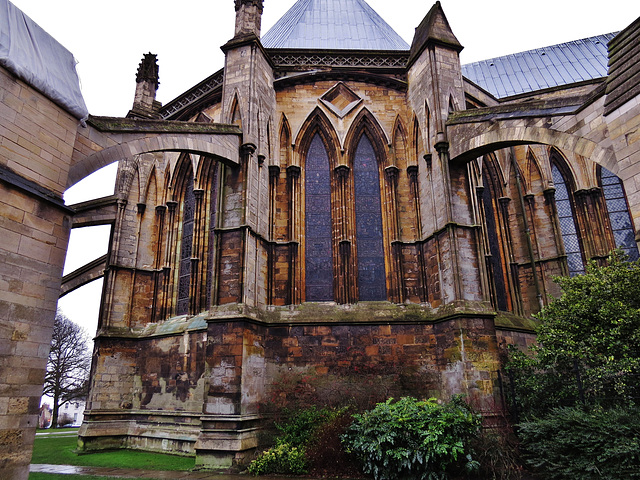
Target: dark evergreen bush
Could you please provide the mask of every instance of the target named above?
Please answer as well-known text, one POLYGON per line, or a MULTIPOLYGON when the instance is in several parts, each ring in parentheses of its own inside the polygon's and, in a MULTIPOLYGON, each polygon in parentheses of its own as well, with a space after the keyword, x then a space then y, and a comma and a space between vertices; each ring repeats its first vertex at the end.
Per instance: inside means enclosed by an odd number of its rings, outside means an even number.
POLYGON ((544 479, 588 480, 595 479, 623 480, 640 478, 640 408, 633 406, 588 411, 580 407, 567 407, 554 409, 543 417, 520 424, 520 436, 525 446, 525 455, 530 464, 543 475, 544 479))

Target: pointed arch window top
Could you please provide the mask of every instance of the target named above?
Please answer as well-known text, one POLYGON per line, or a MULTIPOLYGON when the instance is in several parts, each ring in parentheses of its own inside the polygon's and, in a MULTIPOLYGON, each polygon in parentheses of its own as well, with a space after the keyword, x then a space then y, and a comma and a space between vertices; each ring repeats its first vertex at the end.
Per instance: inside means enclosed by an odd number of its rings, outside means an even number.
POLYGON ((320 101, 329 108, 331 112, 332 112, 340 118, 344 117, 363 101, 361 97, 360 97, 345 85, 341 81, 320 97, 320 101))

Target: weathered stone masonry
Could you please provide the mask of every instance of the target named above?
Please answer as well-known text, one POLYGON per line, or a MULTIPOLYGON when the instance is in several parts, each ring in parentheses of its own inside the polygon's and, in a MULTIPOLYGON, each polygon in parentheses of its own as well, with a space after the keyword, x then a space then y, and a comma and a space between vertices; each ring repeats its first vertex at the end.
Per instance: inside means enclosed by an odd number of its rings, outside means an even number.
POLYGON ((119 243, 112 245, 111 256, 131 265, 125 269, 110 263, 93 370, 93 384, 88 413, 80 435, 84 450, 116 445, 196 455, 198 466, 224 469, 246 460, 260 442, 260 410, 288 375, 312 376, 319 385, 341 385, 346 396, 378 377, 401 378, 412 394, 444 397, 461 392, 489 416, 503 408, 496 381, 503 349, 506 344, 530 345, 535 322, 529 318, 559 292, 551 277, 580 271, 587 259, 602 260, 619 242, 606 195, 622 186, 605 187, 600 165, 615 172, 617 167, 602 114, 604 80, 499 101, 462 77, 458 54, 462 49, 437 3, 417 29, 412 47, 404 52, 361 52, 372 67, 333 65, 353 58, 341 52, 265 49, 258 37, 262 2, 237 1, 236 36, 225 45, 226 68, 198 86, 199 97, 190 107, 186 97, 155 114, 189 120, 195 125, 235 124, 239 130, 238 165, 187 152, 157 154, 120 167, 125 205, 116 221, 119 243), (153 232, 140 241, 145 222, 153 232))
POLYGON ((133 107, 127 118, 88 117, 85 127, 47 97, 0 68, 0 176, 3 240, 0 249, 0 310, 2 314, 0 353, 0 467, 12 478, 26 479, 39 398, 69 229, 73 226, 111 224, 114 232, 107 257, 65 279, 65 292, 104 272, 105 284, 92 367, 92 387, 79 443, 85 451, 122 446, 194 456, 202 468, 228 468, 245 461, 260 444, 261 409, 290 375, 313 379, 317 395, 381 395, 403 389, 416 395, 442 397, 461 392, 489 416, 503 408, 496 380, 505 344, 529 345, 534 340, 532 315, 559 293, 551 277, 579 273, 588 259, 600 261, 617 245, 635 256, 640 214, 638 178, 638 74, 627 66, 637 64, 638 20, 613 39, 609 46, 610 76, 499 99, 463 77, 458 55, 462 49, 437 2, 417 28, 412 45, 377 48, 332 49, 281 44, 285 33, 260 37, 261 0, 235 0, 237 19, 233 38, 225 46, 225 67, 163 108, 155 100, 159 72, 153 55, 146 55, 139 69, 133 107), (114 196, 66 208, 60 198, 65 188, 112 161, 120 162, 114 196))

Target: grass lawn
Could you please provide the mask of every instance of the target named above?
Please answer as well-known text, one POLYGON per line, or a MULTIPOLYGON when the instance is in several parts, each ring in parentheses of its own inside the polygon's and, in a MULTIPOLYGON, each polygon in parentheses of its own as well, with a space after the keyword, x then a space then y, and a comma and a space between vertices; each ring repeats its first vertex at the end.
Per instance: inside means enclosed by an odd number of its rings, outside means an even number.
MULTIPOLYGON (((195 458, 130 450, 117 450, 79 455, 75 453, 77 446, 77 436, 47 437, 37 436, 35 440, 32 460, 32 464, 48 464, 103 467, 148 469, 153 470, 170 470, 187 471, 193 469, 195 465, 195 458)), ((49 475, 44 477, 35 477, 31 473, 30 480, 42 479, 50 480, 64 477, 68 480, 70 476, 56 476, 38 473, 38 475, 49 475)), ((80 476, 73 476, 73 480, 80 480, 80 476)))

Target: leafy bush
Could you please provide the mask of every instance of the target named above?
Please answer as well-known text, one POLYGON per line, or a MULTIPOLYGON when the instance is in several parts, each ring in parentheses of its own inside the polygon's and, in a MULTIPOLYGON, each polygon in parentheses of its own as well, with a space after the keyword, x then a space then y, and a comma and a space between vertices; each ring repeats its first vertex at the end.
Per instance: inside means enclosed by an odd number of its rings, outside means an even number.
POLYGON ((352 415, 346 410, 342 410, 319 426, 308 443, 306 450, 310 468, 310 472, 323 478, 328 477, 344 477, 353 478, 360 477, 360 469, 357 459, 346 452, 342 444, 341 439, 353 421, 352 415))
POLYGON ((354 421, 343 439, 348 451, 354 453, 362 462, 365 473, 372 474, 376 480, 409 479, 447 479, 449 474, 461 469, 472 471, 478 468, 478 463, 472 458, 468 442, 478 433, 480 425, 480 416, 473 413, 465 402, 459 397, 454 397, 450 403, 439 405, 435 399, 420 401, 410 397, 405 397, 395 402, 391 399, 378 405, 372 410, 363 414, 354 415, 354 421))
POLYGON ((285 443, 279 443, 278 445, 264 452, 255 460, 250 465, 248 469, 249 473, 256 476, 266 474, 302 474, 307 473, 307 462, 304 448, 295 447, 285 443))
POLYGON ((307 456, 307 445, 317 437, 325 425, 332 423, 337 417, 344 416, 347 408, 338 409, 326 408, 319 409, 315 406, 300 410, 283 410, 282 414, 287 421, 276 422, 275 426, 279 434, 276 440, 276 446, 263 453, 250 464, 249 472, 255 475, 272 473, 291 474, 299 474, 308 472, 309 463, 307 456))
POLYGON ((541 322, 537 332, 537 345, 527 354, 512 350, 508 369, 515 383, 516 400, 525 415, 542 415, 553 407, 573 406, 582 399, 591 404, 605 406, 628 404, 628 398, 640 397, 640 288, 640 261, 628 263, 620 252, 612 252, 607 266, 599 266, 594 262, 589 263, 586 274, 570 278, 558 277, 554 279, 562 289, 562 296, 543 309, 537 316, 541 322))
POLYGON ((287 422, 277 422, 275 425, 280 434, 278 438, 278 442, 283 443, 287 443, 293 446, 302 446, 306 445, 320 426, 328 422, 346 410, 344 409, 337 409, 323 408, 319 409, 315 406, 306 409, 297 411, 284 411, 287 422))
POLYGON ((545 479, 556 479, 579 480, 601 479, 618 480, 640 478, 640 407, 619 407, 586 411, 579 407, 554 409, 543 418, 521 424, 519 433, 526 447, 525 454, 529 463, 543 474, 545 479))
POLYGON ((522 478, 523 469, 523 462, 519 450, 519 445, 516 437, 510 429, 503 427, 496 430, 492 429, 482 429, 479 435, 471 443, 473 451, 475 452, 474 459, 478 461, 479 467, 476 477, 486 480, 517 480, 522 478))

